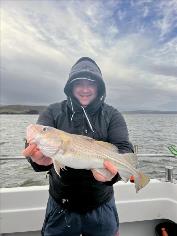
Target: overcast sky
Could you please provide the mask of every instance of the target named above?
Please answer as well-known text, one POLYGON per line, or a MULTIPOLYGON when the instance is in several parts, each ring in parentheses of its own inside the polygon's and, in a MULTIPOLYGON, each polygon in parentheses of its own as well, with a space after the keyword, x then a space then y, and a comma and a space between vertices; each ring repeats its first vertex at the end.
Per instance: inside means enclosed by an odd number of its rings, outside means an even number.
POLYGON ((106 102, 122 110, 146 109, 161 110, 177 110, 177 1, 175 0, 100 0, 62 0, 1 0, 1 98, 1 104, 22 104, 45 105, 65 99, 65 95, 63 89, 68 77, 69 72, 73 64, 82 56, 88 56, 95 60, 100 67, 107 87, 107 95, 106 102))

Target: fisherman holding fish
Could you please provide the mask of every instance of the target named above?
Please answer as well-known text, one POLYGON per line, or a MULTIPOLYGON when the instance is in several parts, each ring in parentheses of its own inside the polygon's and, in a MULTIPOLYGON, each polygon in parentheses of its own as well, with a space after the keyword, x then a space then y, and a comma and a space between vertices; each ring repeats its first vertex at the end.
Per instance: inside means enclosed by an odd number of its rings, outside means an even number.
POLYGON ((127 181, 131 175, 135 175, 135 186, 137 191, 149 182, 147 178, 133 167, 136 162, 136 157, 133 153, 133 147, 129 140, 127 128, 124 118, 116 109, 108 105, 104 102, 106 94, 105 84, 99 66, 90 58, 86 57, 82 57, 75 63, 71 69, 68 80, 64 89, 67 99, 61 102, 50 105, 39 117, 36 125, 30 125, 27 129, 27 140, 28 144, 23 153, 27 158, 35 171, 48 171, 49 177, 49 196, 44 223, 43 222, 42 236, 115 236, 119 234, 119 220, 116 208, 113 189, 113 184, 122 179, 127 181))

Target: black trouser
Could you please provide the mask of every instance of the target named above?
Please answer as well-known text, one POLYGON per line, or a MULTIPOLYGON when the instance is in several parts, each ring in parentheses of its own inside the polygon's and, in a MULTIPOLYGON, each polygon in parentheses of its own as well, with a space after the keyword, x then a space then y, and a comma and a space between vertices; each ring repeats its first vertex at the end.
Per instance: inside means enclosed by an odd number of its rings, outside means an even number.
POLYGON ((42 230, 42 236, 80 236, 82 233, 82 236, 117 236, 118 234, 119 221, 114 198, 97 208, 87 213, 83 214, 72 212, 62 208, 61 206, 56 203, 54 199, 50 196, 48 201, 45 218, 42 230))

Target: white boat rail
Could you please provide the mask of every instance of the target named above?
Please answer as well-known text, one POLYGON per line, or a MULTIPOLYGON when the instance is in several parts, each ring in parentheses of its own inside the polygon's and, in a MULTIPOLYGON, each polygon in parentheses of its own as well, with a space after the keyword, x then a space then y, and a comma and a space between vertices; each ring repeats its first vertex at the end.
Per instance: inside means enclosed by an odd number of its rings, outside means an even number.
MULTIPOLYGON (((154 154, 152 153, 147 154, 141 153, 143 154, 138 153, 137 155, 136 153, 137 157, 147 157, 145 156, 149 157, 147 156, 151 157, 154 156, 159 157, 163 157, 174 158, 174 155, 162 153, 163 154, 155 153, 154 154)), ((2 157, 4 156, 0 157, 0 160, 25 160, 25 157, 23 156, 6 157, 2 157)))

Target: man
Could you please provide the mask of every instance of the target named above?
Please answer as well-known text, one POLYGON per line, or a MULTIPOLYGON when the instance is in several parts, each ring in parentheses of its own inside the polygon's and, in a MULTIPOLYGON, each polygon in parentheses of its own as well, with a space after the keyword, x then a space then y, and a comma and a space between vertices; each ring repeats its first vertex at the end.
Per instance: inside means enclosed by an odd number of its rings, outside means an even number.
MULTIPOLYGON (((119 222, 115 204, 113 189, 113 184, 121 178, 112 164, 105 161, 105 167, 108 174, 103 175, 95 171, 66 168, 66 170, 61 170, 59 177, 53 167, 52 161, 49 157, 43 156, 39 149, 35 149, 32 156, 27 158, 35 171, 48 171, 49 175, 49 198, 44 222, 42 230, 42 235, 47 236, 78 236, 82 234, 84 236, 114 236, 118 235, 119 222)), ((72 68, 67 82, 65 86, 64 91, 67 96, 67 100, 50 105, 39 117, 37 123, 43 125, 54 127, 70 133, 88 136, 98 140, 109 142, 117 146, 120 153, 133 152, 132 144, 129 141, 127 127, 124 119, 120 113, 112 107, 104 103, 106 92, 105 86, 101 72, 97 64, 91 59, 87 57, 83 57, 78 60, 72 68)))

